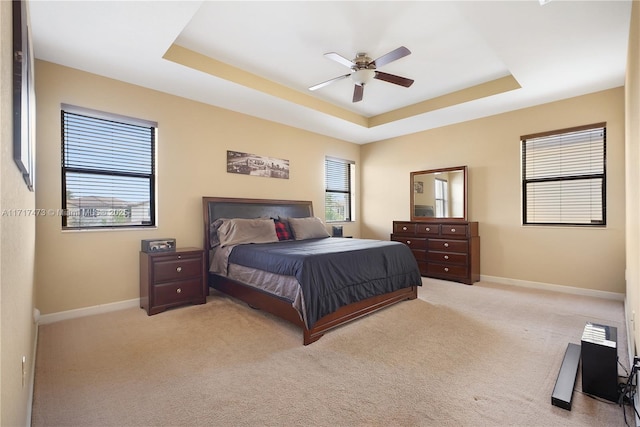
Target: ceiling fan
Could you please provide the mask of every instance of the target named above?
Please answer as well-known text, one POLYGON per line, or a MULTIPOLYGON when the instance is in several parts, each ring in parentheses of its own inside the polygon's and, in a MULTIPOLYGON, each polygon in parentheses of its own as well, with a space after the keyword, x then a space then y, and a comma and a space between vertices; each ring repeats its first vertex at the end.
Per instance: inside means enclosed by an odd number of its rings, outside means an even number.
POLYGON ((350 73, 326 81, 310 87, 309 90, 314 91, 330 84, 336 81, 350 77, 355 82, 353 97, 353 103, 363 100, 363 95, 364 85, 369 83, 373 79, 377 79, 405 87, 409 87, 413 84, 414 80, 399 76, 378 71, 377 68, 404 57, 411 54, 410 50, 402 46, 374 60, 368 57, 366 53, 358 53, 355 59, 350 60, 334 52, 326 53, 324 56, 350 68, 350 73))

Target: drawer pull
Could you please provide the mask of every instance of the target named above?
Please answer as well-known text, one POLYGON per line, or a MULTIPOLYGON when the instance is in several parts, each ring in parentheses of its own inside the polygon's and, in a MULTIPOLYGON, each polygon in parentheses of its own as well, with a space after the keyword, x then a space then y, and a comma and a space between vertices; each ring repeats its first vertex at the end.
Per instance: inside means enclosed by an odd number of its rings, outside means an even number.
POLYGON ((181 288, 177 288, 176 292, 179 294, 182 292, 181 288))
POLYGON ((178 273, 182 271, 182 267, 177 267, 176 270, 178 273))
POLYGON ((444 269, 445 272, 448 272, 449 270, 446 266, 444 269))
POLYGON ((429 232, 430 230, 430 228, 428 227, 426 227, 426 231, 429 232))
POLYGON ((444 243, 444 247, 449 247, 449 244, 448 243, 444 243))
POLYGON ((444 259, 447 260, 449 259, 449 256, 448 255, 444 255, 444 259))
POLYGON ((176 258, 181 259, 182 258, 181 255, 177 255, 179 256, 176 258))
POLYGON ((454 229, 453 227, 451 230, 452 233, 455 233, 456 231, 455 227, 454 229))
POLYGON ((406 243, 408 244, 406 245, 409 245, 411 244, 411 241, 409 240, 408 239, 406 243))
POLYGON ((406 231, 407 229, 406 225, 405 227, 404 225, 402 228, 403 231, 406 231))

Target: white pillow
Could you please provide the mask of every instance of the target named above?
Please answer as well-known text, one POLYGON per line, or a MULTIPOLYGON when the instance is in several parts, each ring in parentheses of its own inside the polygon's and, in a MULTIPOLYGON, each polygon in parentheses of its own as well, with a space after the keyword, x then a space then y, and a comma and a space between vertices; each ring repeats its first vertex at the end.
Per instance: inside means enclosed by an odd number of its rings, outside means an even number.
POLYGON ((278 242, 279 240, 276 234, 274 223, 272 219, 241 219, 237 218, 233 219, 224 220, 222 225, 218 228, 218 235, 221 247, 238 244, 261 243, 265 243, 278 242))
POLYGON ((321 220, 316 217, 306 217, 304 218, 288 218, 289 224, 294 236, 295 240, 302 240, 316 238, 330 237, 330 236, 321 220))

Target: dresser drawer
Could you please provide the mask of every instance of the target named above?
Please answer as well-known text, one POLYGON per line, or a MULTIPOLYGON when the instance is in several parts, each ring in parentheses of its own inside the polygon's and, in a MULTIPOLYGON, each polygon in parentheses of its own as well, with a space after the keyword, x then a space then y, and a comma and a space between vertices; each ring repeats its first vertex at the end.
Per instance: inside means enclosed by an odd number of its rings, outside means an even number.
POLYGON ((425 250, 427 247, 427 238, 419 238, 415 237, 405 236, 392 235, 392 240, 404 243, 412 249, 425 250))
POLYGON ((203 292, 202 277, 197 277, 199 278, 183 281, 166 283, 153 286, 154 302, 156 306, 179 303, 203 296, 203 292))
POLYGON ((416 234, 423 235, 431 236, 435 236, 439 235, 440 231, 440 225, 438 224, 422 223, 415 225, 416 229, 416 234))
POLYGON ((154 263, 154 276, 155 282, 160 282, 176 280, 181 280, 191 278, 200 278, 202 275, 202 267, 201 258, 185 257, 184 259, 158 260, 154 263))
POLYGON ((468 259, 468 255, 465 253, 458 253, 444 252, 430 251, 427 255, 428 262, 433 263, 452 264, 456 264, 467 265, 468 259))
POLYGON ((466 266, 458 265, 449 265, 445 264, 427 263, 427 271, 429 275, 440 276, 448 276, 454 278, 460 278, 464 279, 468 275, 466 266))
POLYGON ((437 239, 429 239, 428 249, 431 251, 454 252, 463 253, 468 253, 468 249, 469 245, 467 240, 459 240, 437 239))
POLYGON ((441 224, 441 236, 453 236, 466 237, 468 232, 468 226, 463 224, 457 225, 459 224, 441 224))
POLYGON ((415 223, 407 222, 394 222, 393 225, 393 233, 404 234, 415 234, 416 230, 416 225, 415 223))

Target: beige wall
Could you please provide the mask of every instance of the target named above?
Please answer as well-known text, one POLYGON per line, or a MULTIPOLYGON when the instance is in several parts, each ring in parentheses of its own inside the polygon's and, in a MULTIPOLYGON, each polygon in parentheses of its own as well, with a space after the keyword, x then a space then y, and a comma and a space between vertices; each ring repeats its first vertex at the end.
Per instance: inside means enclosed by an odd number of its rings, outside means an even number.
POLYGON ((640 314, 640 169, 637 165, 640 165, 640 4, 637 0, 632 5, 631 27, 628 50, 627 76, 625 85, 626 137, 626 213, 627 225, 626 256, 627 274, 626 301, 627 315, 630 322, 628 326, 629 336, 634 337, 634 343, 640 342, 640 328, 636 324, 636 313, 640 314))
MULTIPOLYGON (((359 146, 349 143, 116 81, 46 62, 37 61, 38 123, 38 187, 36 204, 39 209, 59 209, 61 205, 60 152, 60 104, 64 103, 158 122, 158 230, 61 232, 61 217, 49 216, 37 218, 37 307, 45 314, 139 298, 138 254, 141 238, 176 237, 178 246, 203 246, 202 196, 212 196, 312 200, 316 215, 324 219, 324 158, 330 156, 354 160, 359 168, 359 146), (290 180, 230 174, 226 172, 226 150, 234 150, 290 160, 290 180)), ((359 223, 345 224, 345 234, 359 235, 359 223)))
POLYGON ((66 103, 159 122, 158 164, 158 230, 62 232, 60 217, 37 217, 37 306, 45 314, 138 298, 138 252, 140 239, 156 237, 176 237, 180 246, 202 246, 201 196, 213 196, 312 199, 318 215, 323 217, 323 161, 325 155, 347 158, 358 162, 362 185, 357 185, 361 203, 359 222, 345 226, 345 234, 388 240, 392 220, 409 218, 409 171, 461 165, 469 165, 469 219, 481 222, 481 272, 483 276, 621 293, 625 292, 624 149, 624 90, 620 88, 375 143, 359 146, 60 66, 37 61, 38 124, 38 187, 36 204, 39 209, 61 208, 60 159, 60 103, 66 103), (519 135, 603 121, 607 121, 607 147, 608 177, 607 192, 608 226, 604 229, 541 227, 521 227, 519 135), (225 173, 226 149, 290 159, 292 177, 288 180, 252 177, 225 173))
POLYGON ((515 281, 533 282, 620 293, 625 293, 624 270, 625 266, 624 125, 624 89, 619 88, 589 95, 458 124, 365 145, 361 151, 362 209, 362 237, 388 239, 393 220, 409 220, 410 171, 465 165, 469 167, 469 219, 479 222, 481 241, 481 275, 515 281), (600 122, 607 121, 607 228, 521 227, 520 164, 519 136, 528 134, 600 122))
MULTIPOLYGON (((34 346, 36 329, 33 319, 34 295, 35 221, 34 216, 7 216, 3 214, 0 218, 0 328, 1 332, 0 351, 1 366, 0 385, 0 426, 28 426, 32 368, 35 357, 35 350, 34 346), (26 377, 23 383, 22 372, 22 356, 26 358, 26 377)), ((1 31, 0 70, 0 210, 6 211, 35 208, 35 197, 33 192, 28 191, 21 174, 13 161, 12 124, 12 45, 11 2, 1 1, 0 6, 0 27, 1 31)))

